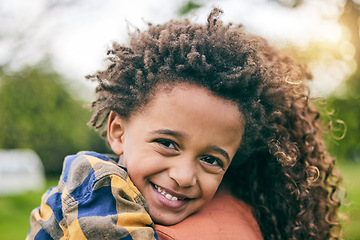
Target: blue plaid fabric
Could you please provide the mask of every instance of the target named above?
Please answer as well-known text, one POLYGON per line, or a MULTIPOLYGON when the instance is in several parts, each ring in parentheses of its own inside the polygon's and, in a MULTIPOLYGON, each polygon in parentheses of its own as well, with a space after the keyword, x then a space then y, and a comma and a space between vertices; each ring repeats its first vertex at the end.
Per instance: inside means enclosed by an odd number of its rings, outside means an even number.
POLYGON ((30 219, 30 229, 26 239, 28 240, 33 239, 37 240, 42 239, 74 239, 78 240, 87 239, 122 239, 126 240, 137 239, 158 239, 154 229, 154 225, 147 210, 147 206, 143 197, 130 179, 125 169, 117 165, 116 161, 106 156, 93 152, 81 152, 76 155, 69 156, 65 158, 62 175, 61 175, 58 186, 50 189, 42 196, 41 205, 32 211, 30 219))

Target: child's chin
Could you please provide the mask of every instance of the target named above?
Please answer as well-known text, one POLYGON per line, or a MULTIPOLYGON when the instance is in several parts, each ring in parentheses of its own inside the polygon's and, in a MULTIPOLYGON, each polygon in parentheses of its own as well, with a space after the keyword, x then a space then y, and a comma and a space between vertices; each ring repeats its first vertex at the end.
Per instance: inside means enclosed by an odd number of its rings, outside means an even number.
POLYGON ((155 217, 151 216, 155 224, 163 225, 167 226, 174 225, 184 220, 187 216, 183 217, 178 216, 174 217, 163 217, 165 216, 155 217))

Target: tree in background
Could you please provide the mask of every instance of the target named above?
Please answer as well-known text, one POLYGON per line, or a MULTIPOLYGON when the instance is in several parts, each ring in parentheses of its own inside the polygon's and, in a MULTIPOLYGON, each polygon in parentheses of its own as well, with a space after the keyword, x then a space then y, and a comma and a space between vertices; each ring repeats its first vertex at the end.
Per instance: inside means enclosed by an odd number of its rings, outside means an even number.
POLYGON ((86 124, 90 116, 90 111, 83 107, 84 103, 76 98, 76 91, 70 94, 64 85, 64 82, 61 76, 42 64, 36 66, 26 68, 18 72, 12 73, 7 73, 0 69, 0 148, 8 149, 19 148, 30 148, 34 150, 38 153, 44 164, 47 175, 57 175, 61 172, 63 160, 66 155, 75 153, 81 150, 92 150, 102 152, 108 152, 104 139, 99 138, 99 134, 90 129, 86 124))

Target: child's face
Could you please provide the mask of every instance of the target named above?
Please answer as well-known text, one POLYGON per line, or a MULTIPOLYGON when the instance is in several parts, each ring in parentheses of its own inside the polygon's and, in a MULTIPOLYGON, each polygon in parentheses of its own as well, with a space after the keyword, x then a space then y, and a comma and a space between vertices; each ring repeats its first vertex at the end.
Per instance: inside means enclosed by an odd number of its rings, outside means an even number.
POLYGON ((178 85, 170 91, 158 90, 155 96, 140 113, 135 113, 129 120, 124 121, 112 112, 109 118, 108 139, 110 144, 115 153, 121 155, 131 179, 143 195, 149 207, 149 211, 154 222, 166 225, 176 224, 201 208, 212 198, 222 180, 224 174, 228 167, 240 144, 244 126, 242 116, 236 104, 230 101, 219 98, 203 88, 188 84, 178 85))

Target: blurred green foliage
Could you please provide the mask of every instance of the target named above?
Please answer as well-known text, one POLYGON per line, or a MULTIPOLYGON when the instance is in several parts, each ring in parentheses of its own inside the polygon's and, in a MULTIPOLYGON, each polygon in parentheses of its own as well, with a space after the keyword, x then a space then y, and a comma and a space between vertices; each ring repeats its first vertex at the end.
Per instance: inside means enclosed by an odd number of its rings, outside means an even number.
POLYGON ((182 16, 187 14, 193 11, 194 10, 195 10, 202 7, 202 4, 201 4, 196 1, 188 1, 184 3, 179 9, 179 15, 182 16))
POLYGON ((360 233, 359 229, 360 221, 360 182, 358 178, 360 170, 360 165, 357 160, 357 162, 344 161, 338 165, 343 175, 344 180, 343 182, 343 186, 346 190, 347 195, 346 196, 346 200, 344 205, 344 202, 340 208, 340 212, 346 215, 349 219, 344 222, 343 227, 343 239, 348 240, 360 240, 360 233))
POLYGON ((345 89, 345 92, 340 95, 336 92, 328 97, 326 100, 326 113, 324 115, 326 120, 330 123, 329 136, 327 139, 328 150, 334 155, 341 159, 352 161, 360 161, 360 127, 359 123, 360 115, 360 69, 353 75, 347 79, 339 89, 345 89))
POLYGON ((0 69, 0 148, 6 149, 21 148, 29 148, 34 150, 38 153, 44 164, 47 175, 58 175, 61 171, 63 160, 66 155, 75 153, 81 150, 92 150, 102 152, 107 151, 105 140, 100 138, 99 134, 89 128, 86 124, 90 117, 90 111, 84 108, 84 103, 68 92, 63 82, 62 76, 52 71, 51 69, 40 64, 34 67, 29 67, 17 72, 11 73, 7 73, 0 69))

